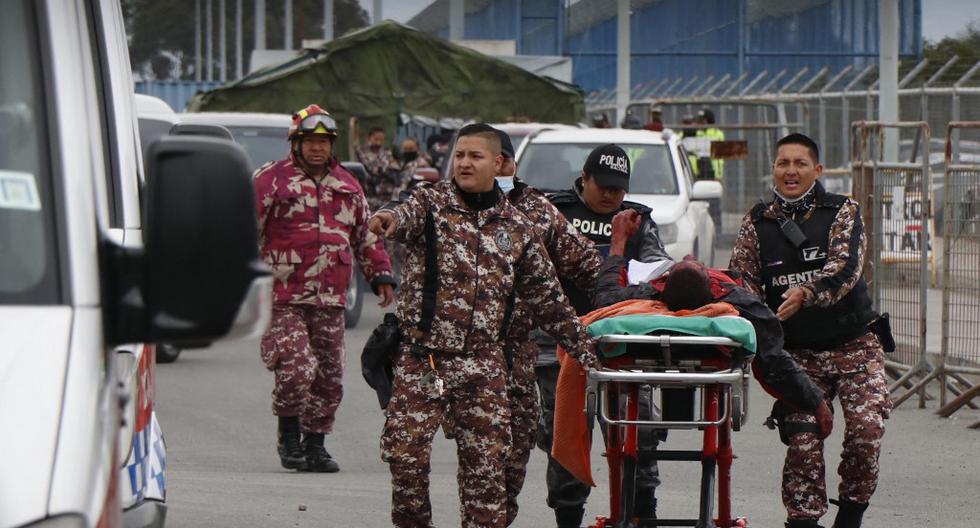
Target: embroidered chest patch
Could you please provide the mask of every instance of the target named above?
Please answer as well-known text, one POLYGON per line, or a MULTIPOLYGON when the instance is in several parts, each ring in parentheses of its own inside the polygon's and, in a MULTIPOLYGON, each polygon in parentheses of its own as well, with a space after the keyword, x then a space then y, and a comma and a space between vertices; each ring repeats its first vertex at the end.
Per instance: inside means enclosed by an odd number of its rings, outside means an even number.
POLYGON ((512 247, 512 242, 510 234, 502 231, 498 233, 495 239, 495 242, 498 248, 503 252, 509 252, 512 247))

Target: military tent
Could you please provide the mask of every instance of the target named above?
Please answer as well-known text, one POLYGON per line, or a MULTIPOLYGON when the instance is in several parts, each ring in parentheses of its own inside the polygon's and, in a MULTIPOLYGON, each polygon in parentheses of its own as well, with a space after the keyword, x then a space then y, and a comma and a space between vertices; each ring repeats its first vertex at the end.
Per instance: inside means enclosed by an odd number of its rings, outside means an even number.
POLYGON ((304 50, 291 60, 258 70, 235 82, 196 96, 189 105, 189 111, 241 111, 291 113, 310 103, 317 103, 335 115, 342 131, 334 152, 343 157, 347 152, 350 118, 356 116, 362 141, 369 127, 377 125, 385 127, 390 137, 405 115, 440 119, 451 118, 492 122, 517 118, 543 122, 574 123, 583 119, 584 105, 582 92, 575 86, 528 72, 521 68, 392 21, 387 21, 352 33, 313 49, 304 50))

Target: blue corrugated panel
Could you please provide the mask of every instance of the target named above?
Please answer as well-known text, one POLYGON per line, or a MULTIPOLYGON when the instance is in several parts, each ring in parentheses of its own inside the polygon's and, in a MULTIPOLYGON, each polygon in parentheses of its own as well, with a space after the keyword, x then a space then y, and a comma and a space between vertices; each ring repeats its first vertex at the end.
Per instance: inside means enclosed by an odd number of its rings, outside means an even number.
MULTIPOLYGON (((784 68, 794 73, 806 66, 814 72, 827 65, 833 72, 853 63, 856 71, 878 60, 878 0, 808 0, 795 4, 780 0, 642 0, 634 3, 631 22, 631 82, 634 86, 656 79, 697 76, 702 80, 713 74, 716 80, 729 73, 733 79, 745 71, 751 76, 765 69, 773 75, 784 68)), ((565 0, 497 0, 488 3, 481 11, 466 15, 465 36, 469 39, 517 39, 517 52, 523 54, 564 54, 572 57, 574 81, 587 92, 616 86, 615 58, 617 29, 614 0, 582 0, 570 8, 569 17, 583 12, 602 13, 591 26, 567 35, 565 0)), ((921 57, 921 0, 900 0, 900 52, 903 57, 921 57)), ((448 36, 448 27, 435 32, 444 38, 448 36)), ((571 27, 582 27, 570 20, 571 27)))
POLYGON ((518 40, 517 21, 517 0, 499 0, 489 3, 486 7, 479 11, 467 14, 464 23, 464 35, 466 39, 483 40, 518 40))
POLYGON ((211 90, 224 84, 216 80, 212 82, 202 81, 140 81, 135 83, 135 92, 157 97, 165 101, 177 112, 181 112, 192 97, 197 93, 211 90))
MULTIPOLYGON (((815 71, 824 66, 837 70, 853 63, 857 70, 877 60, 878 40, 878 0, 829 0, 799 12, 786 14, 785 4, 774 0, 665 0, 633 10, 631 25, 631 82, 634 86, 653 79, 699 76, 702 80, 713 74, 716 80, 727 74, 736 77, 743 71, 754 74, 767 68, 773 75, 784 67, 793 73, 806 66, 815 71), (739 11, 744 5, 747 14, 744 39, 744 62, 739 65, 739 11)), ((586 91, 615 87, 616 18, 613 16, 567 38, 567 54, 573 57, 574 81, 586 91)), ((921 55, 921 0, 900 0, 900 53, 905 57, 921 55)))

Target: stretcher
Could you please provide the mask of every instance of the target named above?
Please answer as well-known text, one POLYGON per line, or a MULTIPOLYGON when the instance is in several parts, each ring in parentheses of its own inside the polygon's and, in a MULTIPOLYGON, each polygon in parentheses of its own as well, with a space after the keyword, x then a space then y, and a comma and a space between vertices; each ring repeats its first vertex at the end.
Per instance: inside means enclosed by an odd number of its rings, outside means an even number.
POLYGON ((723 324, 715 324, 719 318, 699 318, 651 315, 634 316, 626 331, 635 331, 638 326, 651 331, 641 335, 617 332, 624 329, 611 318, 591 325, 589 329, 598 339, 601 368, 588 371, 585 410, 590 429, 597 419, 606 427, 606 457, 609 468, 610 517, 598 517, 592 528, 630 528, 636 526, 694 526, 700 528, 730 528, 747 526, 746 519, 735 517, 731 510, 732 433, 739 430, 748 413, 749 362, 755 350, 755 336, 750 323, 740 317, 726 316, 723 324), (704 431, 701 450, 655 450, 653 456, 656 460, 701 462, 700 494, 697 517, 685 519, 641 519, 636 516, 635 492, 638 456, 638 432, 640 428, 668 429, 696 429, 704 431), (661 416, 640 416, 638 402, 642 391, 648 391, 653 402, 659 393, 661 416))

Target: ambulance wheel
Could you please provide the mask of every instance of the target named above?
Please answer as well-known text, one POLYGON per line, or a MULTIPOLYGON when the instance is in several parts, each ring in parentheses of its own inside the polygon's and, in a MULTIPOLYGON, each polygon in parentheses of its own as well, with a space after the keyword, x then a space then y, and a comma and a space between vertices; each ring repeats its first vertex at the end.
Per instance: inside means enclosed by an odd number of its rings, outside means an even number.
POLYGON ((357 273, 350 281, 346 292, 345 309, 345 328, 353 328, 357 325, 361 315, 365 285, 359 273, 357 273))

